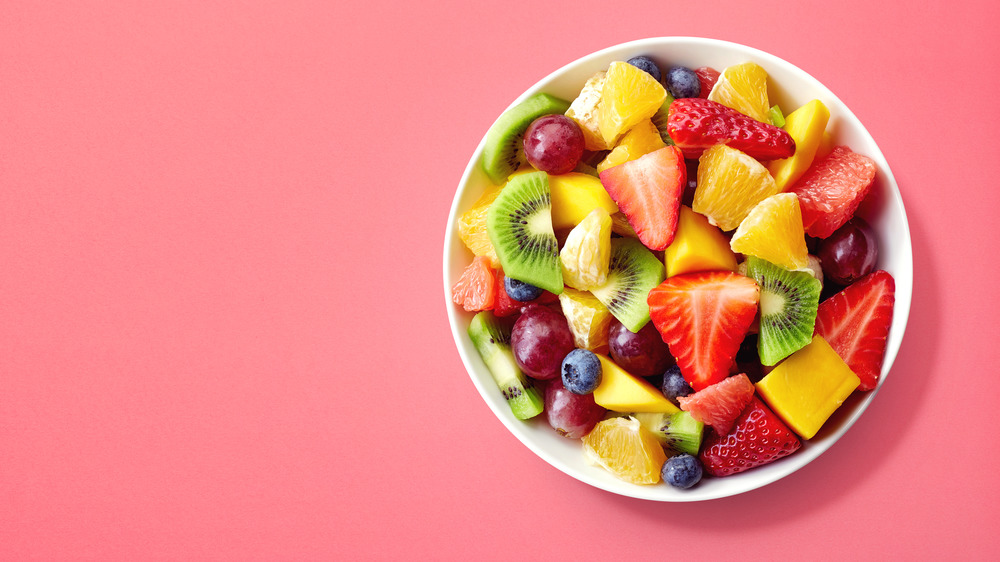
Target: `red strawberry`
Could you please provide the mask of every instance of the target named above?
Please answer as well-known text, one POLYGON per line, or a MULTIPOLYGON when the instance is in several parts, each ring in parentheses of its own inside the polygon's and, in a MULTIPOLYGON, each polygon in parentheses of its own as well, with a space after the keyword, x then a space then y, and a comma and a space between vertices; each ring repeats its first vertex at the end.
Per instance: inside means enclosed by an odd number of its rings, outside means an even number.
POLYGON ((700 85, 700 91, 699 98, 707 98, 711 90, 714 86, 720 76, 720 73, 714 69, 706 66, 707 67, 700 67, 694 70, 699 79, 700 85))
POLYGON ((733 428, 728 434, 720 435, 713 432, 707 435, 699 455, 706 473, 719 477, 727 476, 769 463, 793 453, 801 447, 801 441, 760 399, 754 396, 735 422, 733 428))
POLYGON ((791 157, 795 151, 795 142, 787 132, 770 124, 760 122, 724 105, 706 99, 694 98, 682 98, 672 102, 668 115, 668 129, 669 135, 687 158, 698 158, 705 149, 717 144, 725 144, 746 153, 759 160, 770 160, 791 157))
MULTIPOLYGON (((496 299, 493 311, 494 315, 498 317, 505 317, 512 316, 520 312, 522 308, 528 304, 511 298, 506 291, 504 283, 505 276, 502 270, 497 275, 496 299)), ((542 295, 529 302, 540 304, 550 304, 558 301, 558 296, 548 291, 543 291, 542 295)))
POLYGON ((877 169, 876 165, 871 158, 852 152, 847 146, 837 146, 823 159, 814 163, 796 183, 787 191, 797 193, 806 234, 825 239, 851 218, 859 205, 871 188, 877 169))
POLYGON ((680 150, 673 146, 667 146, 620 165, 609 168, 600 173, 601 183, 626 217, 642 243, 651 250, 664 250, 673 240, 676 231, 681 196, 687 183, 685 162, 680 150))
POLYGON ((682 410, 689 412, 694 419, 712 427, 719 435, 726 435, 731 429, 733 423, 750 401, 754 394, 755 388, 747 375, 742 373, 735 376, 729 377, 720 382, 687 396, 679 396, 677 399, 682 410))
POLYGON ((823 337, 860 379, 859 390, 870 390, 875 388, 879 377, 886 347, 886 341, 892 319, 894 306, 894 280, 888 272, 877 270, 865 276, 819 305, 815 327, 815 334, 823 337))
POLYGON ((684 378, 694 390, 698 391, 723 380, 728 376, 736 354, 756 314, 759 297, 759 287, 752 279, 729 271, 710 271, 677 275, 669 278, 651 291, 647 298, 651 319, 675 358, 684 378))
POLYGON ((489 258, 482 256, 476 256, 463 272, 460 278, 452 288, 452 301, 460 305, 467 311, 475 311, 490 310, 494 308, 497 294, 496 272, 491 268, 489 258))

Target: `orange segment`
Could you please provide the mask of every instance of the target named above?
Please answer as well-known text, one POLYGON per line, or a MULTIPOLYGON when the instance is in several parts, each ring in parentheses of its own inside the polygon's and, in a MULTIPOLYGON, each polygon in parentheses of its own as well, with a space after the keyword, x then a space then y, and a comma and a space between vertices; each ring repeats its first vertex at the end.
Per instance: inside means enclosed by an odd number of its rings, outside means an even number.
POLYGON ((576 347, 597 351, 606 352, 608 347, 609 330, 613 316, 607 308, 595 297, 591 293, 574 289, 568 287, 558 296, 563 314, 566 318, 574 338, 574 343, 576 347))
POLYGON ((612 219, 604 208, 595 208, 576 226, 569 233, 560 252, 560 259, 564 282, 567 286, 581 290, 586 290, 603 285, 607 281, 610 259, 610 251, 612 228, 612 219))
POLYGON ((603 140, 600 129, 598 110, 601 103, 603 87, 606 75, 606 71, 599 71, 588 79, 578 96, 574 99, 565 115, 576 122, 580 127, 584 136, 586 149, 592 151, 606 150, 612 147, 603 140))
POLYGON ((697 184, 692 205, 694 211, 706 216, 710 223, 727 232, 737 228, 753 207, 762 200, 778 192, 774 179, 762 164, 750 156, 736 149, 723 145, 715 145, 704 152, 700 158, 697 175, 697 184))
POLYGON ((770 105, 768 100, 767 85, 767 72, 760 66, 752 61, 725 68, 709 94, 708 99, 725 105, 761 122, 770 123, 769 114, 770 105))
POLYGON ((641 156, 666 146, 659 132, 651 120, 646 119, 629 130, 611 152, 598 164, 596 170, 600 172, 628 161, 635 160, 641 156))
POLYGON ((655 484, 661 481, 660 471, 667 458, 663 449, 656 437, 637 420, 632 417, 625 418, 617 417, 604 420, 598 423, 591 432, 582 438, 584 454, 588 462, 601 466, 622 480, 635 484, 655 484))
POLYGON ((730 246, 733 251, 757 257, 791 270, 808 267, 809 262, 801 211, 797 196, 793 193, 779 193, 764 200, 754 207, 736 230, 730 242, 730 246))
POLYGON ((621 135, 642 121, 651 118, 662 105, 667 95, 665 88, 650 75, 634 66, 624 62, 617 61, 610 64, 602 90, 601 102, 598 111, 598 119, 601 135, 607 146, 614 146, 621 135))
POLYGON ((484 256, 488 258, 492 267, 499 267, 499 261, 486 229, 486 218, 489 207, 498 196, 502 188, 501 186, 490 185, 474 205, 460 217, 458 223, 459 237, 468 249, 476 256, 484 256))

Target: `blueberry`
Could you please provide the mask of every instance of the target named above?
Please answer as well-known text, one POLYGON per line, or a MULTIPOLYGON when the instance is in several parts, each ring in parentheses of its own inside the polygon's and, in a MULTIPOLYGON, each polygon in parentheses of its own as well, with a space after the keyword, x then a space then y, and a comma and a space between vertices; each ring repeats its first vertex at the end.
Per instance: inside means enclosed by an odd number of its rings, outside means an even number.
POLYGON ((592 393, 600 384, 602 377, 602 367, 600 361, 594 353, 588 350, 577 348, 572 351, 563 359, 560 371, 563 385, 566 389, 575 394, 583 395, 592 393))
POLYGON ((702 465, 697 458, 689 454, 684 453, 669 458, 663 466, 661 470, 661 475, 664 481, 674 487, 685 489, 690 488, 696 484, 701 480, 703 473, 702 465))
POLYGON ((665 82, 666 87, 669 92, 675 99, 684 98, 692 98, 699 97, 701 88, 700 82, 696 73, 692 70, 683 66, 676 66, 670 68, 667 72, 665 82))
POLYGON ((667 370, 664 374, 661 389, 664 395, 677 405, 677 397, 690 395, 693 390, 683 377, 678 366, 674 365, 667 370))
POLYGON ((505 277, 504 282, 505 290, 510 298, 520 302, 529 302, 541 296, 543 290, 533 285, 507 277, 505 277))
POLYGON ((657 82, 661 82, 661 72, 659 68, 653 60, 646 56, 639 56, 626 60, 627 63, 640 69, 651 75, 657 82))

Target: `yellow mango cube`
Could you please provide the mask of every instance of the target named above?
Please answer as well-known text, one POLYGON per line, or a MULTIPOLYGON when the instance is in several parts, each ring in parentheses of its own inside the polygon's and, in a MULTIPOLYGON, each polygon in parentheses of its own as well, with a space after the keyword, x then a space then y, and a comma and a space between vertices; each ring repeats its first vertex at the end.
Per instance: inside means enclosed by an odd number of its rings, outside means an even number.
POLYGON ((593 392, 594 399, 597 404, 609 410, 620 412, 674 413, 680 410, 672 403, 656 388, 644 379, 635 376, 625 371, 605 355, 597 354, 602 366, 602 377, 600 385, 593 392))
POLYGON ((795 141, 795 153, 791 157, 770 162, 767 167, 774 178, 779 191, 783 191, 795 183, 809 167, 815 158, 818 147, 823 137, 830 115, 828 108, 820 101, 814 99, 791 113, 785 119, 785 124, 784 128, 795 141))
POLYGON ((618 206, 611 198, 598 178, 584 173, 572 172, 571 173, 549 176, 549 186, 551 197, 551 213, 553 228, 557 230, 574 227, 596 208, 603 208, 610 215, 618 212, 618 206))
POLYGON ((690 272, 724 270, 735 271, 737 267, 737 260, 728 240, 719 228, 710 224, 707 218, 682 205, 680 209, 677 229, 672 243, 665 249, 664 258, 667 277, 690 272))
POLYGON ((814 336, 810 343, 781 362, 767 375, 756 384, 757 391, 777 415, 796 433, 804 439, 811 439, 833 413, 860 384, 859 378, 821 336, 814 336))

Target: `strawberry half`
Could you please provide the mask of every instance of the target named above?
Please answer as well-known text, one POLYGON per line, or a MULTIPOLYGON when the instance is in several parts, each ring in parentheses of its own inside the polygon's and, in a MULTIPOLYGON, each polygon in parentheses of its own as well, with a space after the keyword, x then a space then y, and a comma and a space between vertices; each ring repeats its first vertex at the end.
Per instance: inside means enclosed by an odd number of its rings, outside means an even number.
POLYGON ((793 453, 801 447, 801 441, 760 399, 754 396, 735 422, 733 428, 728 434, 720 435, 713 432, 707 435, 699 456, 707 473, 719 477, 731 475, 772 462, 793 453))
POLYGON ((710 271, 679 275, 669 278, 651 291, 647 298, 651 319, 675 358, 684 378, 696 392, 727 378, 736 354, 757 312, 759 297, 759 287, 753 279, 728 271, 710 271))
POLYGON ((850 219, 871 188, 877 171, 877 166, 871 158, 854 152, 846 146, 837 146, 823 159, 814 163, 796 183, 788 191, 795 193, 799 200, 805 232, 811 236, 825 239, 850 219))
POLYGON ((676 231, 681 197, 687 182, 684 157, 675 146, 667 146, 627 162, 600 172, 601 183, 624 215, 642 243, 648 248, 654 250, 664 250, 673 240, 676 231))
POLYGON ((894 278, 888 273, 879 269, 862 278, 820 304, 818 309, 814 333, 823 337, 860 379, 859 390, 873 390, 879 378, 886 347, 887 338, 893 315, 894 303, 894 278))
POLYGON ((724 144, 741 151, 759 160, 769 160, 787 158, 795 153, 795 142, 787 132, 772 125, 758 121, 719 103, 702 98, 682 98, 674 101, 669 108, 668 119, 668 129, 669 135, 687 158, 698 158, 704 150, 717 144, 724 144))

